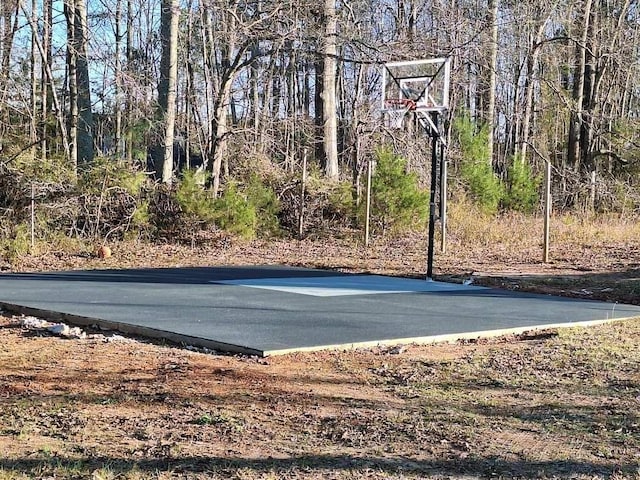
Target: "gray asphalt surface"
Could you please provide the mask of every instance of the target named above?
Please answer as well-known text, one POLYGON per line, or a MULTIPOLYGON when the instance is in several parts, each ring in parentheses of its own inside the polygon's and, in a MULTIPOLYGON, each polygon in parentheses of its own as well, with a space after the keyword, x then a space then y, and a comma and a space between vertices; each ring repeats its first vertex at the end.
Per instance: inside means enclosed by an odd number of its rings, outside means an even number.
POLYGON ((0 274, 0 300, 5 308, 26 307, 25 312, 81 324, 96 324, 135 333, 224 350, 265 355, 328 347, 348 347, 450 338, 479 336, 479 332, 492 333, 640 316, 640 307, 524 293, 471 286, 369 275, 351 275, 319 270, 272 266, 268 267, 233 267, 79 271, 33 274, 0 274))

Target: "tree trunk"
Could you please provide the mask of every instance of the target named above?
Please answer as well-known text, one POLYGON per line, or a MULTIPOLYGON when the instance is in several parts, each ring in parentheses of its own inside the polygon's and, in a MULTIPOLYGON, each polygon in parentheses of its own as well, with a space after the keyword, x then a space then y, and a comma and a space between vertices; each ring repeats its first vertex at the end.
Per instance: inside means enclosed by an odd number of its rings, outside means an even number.
POLYGON ((72 164, 79 168, 85 168, 94 159, 93 138, 93 119, 90 90, 89 71, 87 55, 88 30, 87 25, 87 14, 85 0, 68 0, 65 4, 65 15, 67 22, 67 57, 69 72, 69 87, 71 107, 70 129, 72 164))
MULTIPOLYGON (((260 86, 260 71, 257 62, 254 62, 251 67, 250 72, 251 100, 251 114, 252 120, 251 124, 253 129, 253 138, 259 145, 261 128, 261 115, 260 86)), ((259 46, 256 42, 251 51, 252 57, 257 58, 259 51, 259 46)))
POLYGON ((212 160, 212 187, 214 196, 217 196, 220 188, 221 172, 222 163, 226 152, 228 128, 228 111, 232 82, 234 75, 230 74, 224 78, 220 87, 219 96, 215 103, 214 112, 214 119, 212 129, 214 138, 212 142, 213 147, 212 160))
MULTIPOLYGON (((539 24, 535 35, 531 49, 527 57, 527 76, 525 82, 525 102, 524 113, 522 121, 521 136, 516 146, 515 155, 516 157, 520 156, 520 161, 525 162, 528 148, 530 124, 533 113, 533 102, 535 82, 535 76, 537 73, 539 60, 544 32, 549 20, 548 14, 539 24)), ((555 8, 555 4, 550 11, 553 12, 555 8)))
MULTIPOLYGON (((125 149, 127 162, 130 164, 133 160, 133 116, 134 100, 132 97, 132 89, 127 87, 126 104, 126 120, 127 124, 126 143, 125 149)), ((133 61, 133 0, 127 0, 127 14, 126 27, 127 31, 126 36, 126 57, 128 74, 131 70, 133 61)))
MULTIPOLYGON (((72 158, 70 151, 70 142, 67 131, 61 106, 55 89, 51 89, 51 99, 59 128, 65 156, 68 159, 72 158)), ((18 2, 19 7, 23 13, 28 22, 32 32, 38 32, 38 27, 29 14, 22 3, 18 2)), ((42 65, 46 79, 49 85, 53 85, 54 79, 50 64, 46 62, 42 62, 42 65)), ((35 35, 31 37, 36 41, 36 45, 40 54, 41 58, 47 58, 43 44, 38 35, 35 35)))
POLYGON ((77 57, 77 76, 78 86, 77 90, 78 112, 79 116, 78 121, 78 161, 81 167, 85 167, 92 162, 94 157, 93 134, 93 119, 90 86, 88 58, 87 54, 88 34, 87 13, 85 0, 75 0, 75 6, 76 12, 75 16, 76 26, 74 30, 76 43, 75 45, 77 57))
MULTIPOLYGON (((222 49, 221 65, 217 65, 221 72, 218 79, 217 97, 214 102, 213 113, 211 124, 211 147, 212 151, 210 155, 212 162, 211 168, 212 174, 212 188, 214 196, 218 195, 220 187, 222 164, 227 151, 227 144, 229 131, 228 118, 232 85, 237 73, 238 65, 247 48, 237 49, 236 36, 236 15, 226 12, 226 18, 225 33, 227 33, 226 44, 222 49)), ((213 43, 210 46, 212 52, 215 47, 213 43)), ((213 41, 213 31, 211 30, 211 41, 213 41)))
POLYGON ((115 19, 114 18, 115 26, 115 89, 114 93, 115 101, 114 107, 115 111, 115 130, 114 134, 115 150, 116 159, 120 161, 123 153, 122 144, 122 108, 121 104, 122 90, 122 63, 121 59, 122 37, 121 25, 122 19, 122 0, 116 0, 115 19))
POLYGON ((488 0, 488 15, 487 22, 491 32, 490 41, 489 77, 485 120, 487 125, 487 149, 489 162, 491 165, 493 161, 494 147, 495 117, 496 103, 497 62, 498 50, 498 0, 488 0))
POLYGON ((192 125, 192 112, 197 111, 196 102, 194 92, 195 80, 193 64, 194 64, 192 53, 194 46, 192 42, 194 37, 193 24, 193 1, 189 0, 187 4, 188 17, 187 24, 185 69, 186 73, 184 100, 185 158, 185 168, 191 169, 191 147, 193 130, 192 125))
POLYGON ((67 63, 67 72, 69 92, 69 118, 68 123, 69 135, 70 159, 73 169, 77 171, 78 165, 78 98, 77 63, 77 56, 75 46, 75 41, 76 35, 75 30, 76 26, 74 0, 66 0, 64 6, 65 17, 67 22, 67 51, 66 55, 67 63))
MULTIPOLYGON (((31 109, 30 134, 30 140, 32 144, 32 149, 33 157, 36 158, 36 146, 38 135, 37 129, 38 107, 37 103, 38 99, 37 92, 37 71, 38 67, 37 58, 38 60, 37 43, 35 37, 38 33, 32 30, 30 60, 30 78, 31 86, 30 97, 31 109)), ((36 24, 38 17, 37 4, 37 0, 32 0, 31 7, 32 22, 36 24)), ((0 95, 0 109, 4 101, 4 95, 0 95)), ((0 114, 0 121, 5 121, 0 114)), ((9 71, 4 69, 4 60, 3 63, 3 71, 9 71)), ((0 92, 5 90, 0 87, 0 92)))
POLYGON ((11 55, 13 48, 14 38, 18 28, 18 3, 11 0, 7 1, 3 0, 2 4, 0 4, 0 50, 1 54, 0 65, 0 151, 2 148, 3 130, 9 123, 7 116, 9 110, 5 108, 6 104, 7 93, 11 55))
POLYGON ((48 142, 49 129, 48 128, 48 120, 51 109, 53 97, 53 87, 47 75, 47 70, 51 71, 51 66, 53 62, 52 49, 52 35, 53 5, 52 0, 43 0, 43 20, 42 43, 43 53, 41 63, 40 108, 39 130, 40 142, 40 154, 43 161, 47 159, 49 149, 48 142))
MULTIPOLYGON (((323 91, 324 87, 323 78, 324 77, 323 73, 324 63, 318 54, 314 66, 314 80, 315 84, 314 95, 314 119, 316 135, 315 148, 315 154, 316 160, 322 164, 326 168, 325 160, 326 158, 324 144, 324 132, 323 128, 324 120, 324 111, 323 100, 324 96, 323 91)), ((309 84, 307 87, 307 91, 311 91, 309 84)))
POLYGON ((576 168, 580 166, 580 132, 582 127, 583 115, 582 109, 584 100, 585 70, 586 58, 586 44, 588 37, 589 27, 589 23, 591 16, 592 0, 584 0, 582 33, 580 41, 576 48, 576 70, 574 73, 573 96, 573 108, 571 115, 569 129, 567 159, 568 163, 576 168))
POLYGON ((327 177, 331 179, 337 179, 339 175, 338 164, 338 157, 336 89, 337 54, 337 18, 335 4, 335 0, 325 0, 324 11, 325 26, 323 80, 322 98, 323 114, 323 140, 325 160, 325 172, 327 177))
POLYGON ((409 9, 407 35, 407 40, 412 44, 417 37, 417 20, 418 8, 416 0, 411 0, 409 9))
POLYGON ((263 96, 259 124, 258 144, 255 149, 264 154, 267 143, 268 124, 269 119, 273 118, 272 109, 270 103, 278 101, 274 97, 274 68, 270 68, 270 73, 267 78, 262 81, 263 96))
POLYGON ((171 184, 173 173, 174 134, 176 115, 177 64, 179 5, 178 0, 162 0, 161 9, 161 36, 162 52, 160 70, 160 80, 158 86, 158 116, 161 122, 160 128, 161 132, 152 149, 152 156, 156 169, 160 165, 161 175, 160 180, 166 184, 171 184))
POLYGON ((584 74, 584 89, 582 99, 582 119, 580 127, 579 149, 580 155, 580 163, 583 169, 588 172, 593 172, 595 167, 590 153, 592 148, 594 114, 595 106, 596 69, 597 69, 595 54, 596 46, 596 37, 598 26, 598 8, 592 8, 588 28, 584 74))

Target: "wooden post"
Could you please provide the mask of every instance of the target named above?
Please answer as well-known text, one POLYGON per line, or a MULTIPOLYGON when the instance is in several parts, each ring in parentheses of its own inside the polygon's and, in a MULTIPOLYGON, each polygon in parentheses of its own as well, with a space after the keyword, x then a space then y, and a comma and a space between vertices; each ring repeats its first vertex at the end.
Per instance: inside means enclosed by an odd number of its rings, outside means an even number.
POLYGON ((367 182, 366 197, 365 220, 365 232, 364 236, 365 246, 369 246, 370 228, 370 220, 371 198, 371 192, 372 170, 372 162, 370 158, 367 163, 367 182))
POLYGON ((303 236, 304 214, 304 207, 305 203, 304 198, 307 176, 307 163, 308 149, 306 146, 303 150, 302 169, 301 184, 300 201, 300 205, 298 223, 298 236, 300 240, 303 236))
POLYGON ((31 253, 33 254, 35 246, 35 186, 32 182, 31 189, 31 245, 31 253))
POLYGON ((596 173, 595 169, 591 172, 590 185, 590 208, 592 212, 595 211, 596 199, 596 173))
POLYGON ((551 161, 546 161, 545 179, 544 214, 544 229, 543 252, 543 262, 548 264, 549 260, 550 226, 550 220, 552 204, 551 193, 551 161))

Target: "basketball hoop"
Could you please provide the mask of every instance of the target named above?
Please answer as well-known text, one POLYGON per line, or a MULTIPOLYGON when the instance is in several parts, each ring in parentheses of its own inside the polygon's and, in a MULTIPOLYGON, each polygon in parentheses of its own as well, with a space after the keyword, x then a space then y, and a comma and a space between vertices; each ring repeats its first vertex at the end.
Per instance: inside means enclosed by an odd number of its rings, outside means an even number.
POLYGON ((449 110, 449 97, 451 66, 451 57, 443 57, 418 60, 403 60, 384 63, 381 74, 382 86, 380 109, 383 113, 386 127, 394 129, 401 129, 406 116, 410 111, 417 121, 415 126, 420 125, 431 138, 431 183, 429 203, 429 217, 426 278, 432 281, 435 238, 436 204, 436 191, 440 181, 440 208, 443 245, 444 249, 446 214, 446 178, 444 164, 445 140, 439 128, 439 118, 449 110), (438 165, 442 170, 438 178, 438 165))
POLYGON ((415 111, 417 115, 433 112, 443 113, 449 109, 449 87, 451 68, 450 57, 416 60, 385 62, 382 72, 382 87, 381 110, 405 110, 405 106, 411 106, 410 110, 415 111), (413 105, 402 104, 404 99, 412 101, 413 105))
POLYGON ((398 130, 402 128, 406 114, 411 111, 414 111, 416 107, 416 102, 410 99, 402 98, 395 98, 391 99, 385 99, 385 107, 383 111, 385 115, 385 125, 389 128, 398 130))

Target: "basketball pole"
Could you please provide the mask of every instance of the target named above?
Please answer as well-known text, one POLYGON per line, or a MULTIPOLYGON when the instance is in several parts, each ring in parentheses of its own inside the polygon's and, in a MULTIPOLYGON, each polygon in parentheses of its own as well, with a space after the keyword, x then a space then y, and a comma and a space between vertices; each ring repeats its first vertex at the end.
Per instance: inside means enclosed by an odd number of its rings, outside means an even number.
POLYGON ((439 115, 449 110, 449 83, 451 64, 451 57, 443 57, 422 60, 385 62, 382 71, 382 111, 386 113, 389 122, 388 127, 402 128, 402 117, 408 111, 416 114, 418 122, 431 138, 431 182, 429 208, 426 280, 432 282, 435 244, 435 231, 437 215, 436 205, 440 210, 440 217, 442 224, 442 252, 446 247, 446 173, 445 155, 446 141, 441 135, 439 125, 439 115), (438 175, 438 163, 440 164, 440 179, 438 175), (412 82, 418 86, 412 88, 412 82), (438 194, 442 195, 440 199, 436 198, 438 194))
POLYGON ((432 149, 431 162, 431 183, 430 194, 429 215, 428 238, 427 261, 427 281, 433 281, 433 265, 434 255, 435 233, 436 209, 437 170, 438 150, 438 112, 431 112, 432 127, 431 128, 431 145, 432 149))
POLYGON ((441 241, 440 252, 445 255, 446 251, 447 216, 447 194, 448 172, 448 167, 445 155, 445 146, 444 142, 440 142, 440 221, 441 241))

